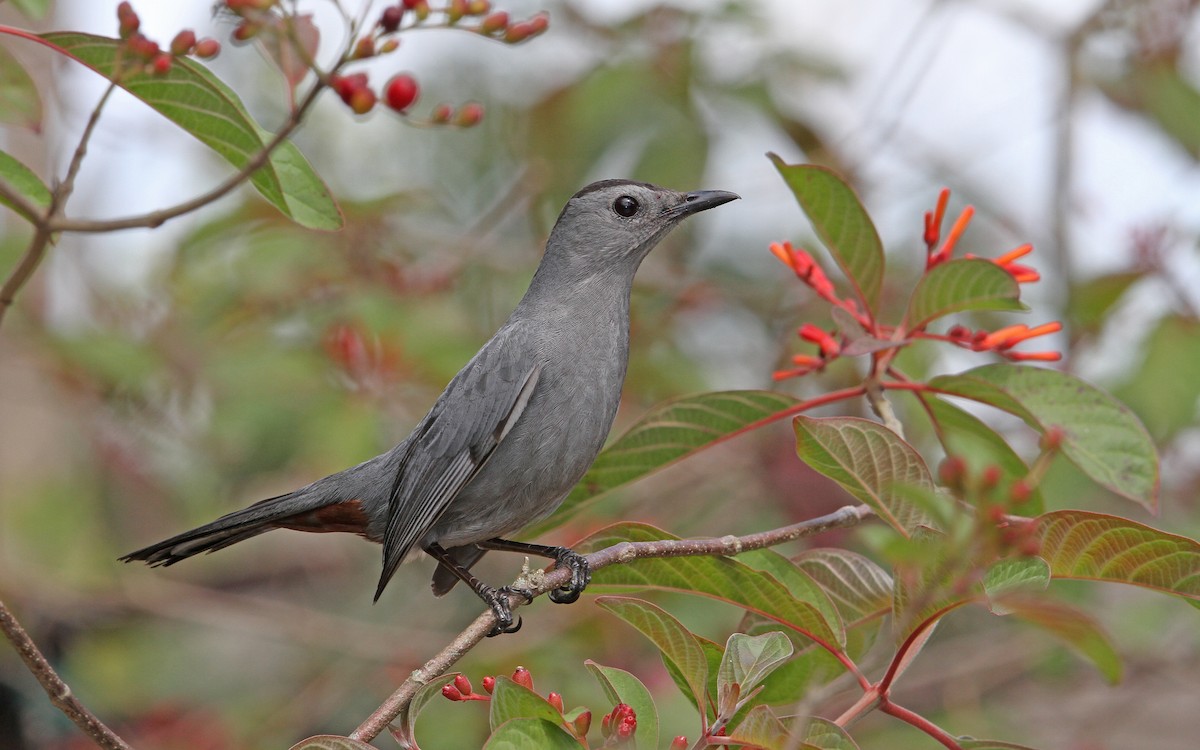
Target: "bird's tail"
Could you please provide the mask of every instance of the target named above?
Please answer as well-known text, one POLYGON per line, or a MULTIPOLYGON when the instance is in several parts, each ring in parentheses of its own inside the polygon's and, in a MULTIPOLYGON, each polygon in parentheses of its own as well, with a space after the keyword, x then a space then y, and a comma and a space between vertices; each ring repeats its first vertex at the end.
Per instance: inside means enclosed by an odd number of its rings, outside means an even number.
POLYGON ((208 523, 131 553, 120 558, 123 562, 141 561, 153 566, 168 566, 202 552, 208 553, 250 538, 266 531, 286 525, 286 519, 297 514, 296 493, 289 493, 260 501, 248 507, 228 514, 208 523))

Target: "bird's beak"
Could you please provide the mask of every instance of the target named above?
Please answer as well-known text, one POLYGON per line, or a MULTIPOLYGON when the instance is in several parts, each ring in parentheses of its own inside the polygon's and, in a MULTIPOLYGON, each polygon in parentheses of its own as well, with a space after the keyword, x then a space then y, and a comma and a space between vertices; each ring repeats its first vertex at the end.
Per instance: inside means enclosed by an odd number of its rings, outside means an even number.
POLYGON ((665 213, 677 215, 685 217, 739 199, 739 195, 731 192, 718 190, 709 190, 705 191, 696 191, 685 194, 683 202, 668 209, 665 213))

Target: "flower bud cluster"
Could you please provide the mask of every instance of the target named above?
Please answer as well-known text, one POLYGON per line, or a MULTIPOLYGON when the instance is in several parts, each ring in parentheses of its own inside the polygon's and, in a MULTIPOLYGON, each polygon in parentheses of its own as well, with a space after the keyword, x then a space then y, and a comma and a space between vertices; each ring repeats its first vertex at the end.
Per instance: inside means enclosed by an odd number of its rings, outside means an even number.
POLYGON ((205 59, 214 58, 220 51, 220 44, 214 39, 197 39, 194 31, 185 29, 176 34, 165 51, 159 45, 145 36, 140 30, 140 18, 129 2, 122 2, 117 6, 118 33, 121 40, 121 61, 129 72, 144 72, 160 76, 166 75, 172 68, 175 58, 190 55, 205 59))

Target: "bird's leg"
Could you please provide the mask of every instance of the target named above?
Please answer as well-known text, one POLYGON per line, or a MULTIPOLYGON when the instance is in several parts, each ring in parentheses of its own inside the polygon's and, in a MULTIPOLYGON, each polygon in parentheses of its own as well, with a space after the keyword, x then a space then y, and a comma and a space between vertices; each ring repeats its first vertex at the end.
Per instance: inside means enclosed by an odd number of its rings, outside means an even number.
POLYGON ((494 538, 476 543, 480 548, 492 550, 516 552, 553 559, 557 568, 568 568, 571 572, 571 580, 567 585, 550 592, 549 596, 552 601, 562 604, 575 602, 591 580, 589 565, 585 557, 568 548, 559 546, 549 546, 494 538))
POLYGON ((499 589, 489 586, 473 575, 468 569, 461 565, 442 547, 435 542, 425 547, 425 551, 437 560, 441 565, 471 588, 481 600, 485 602, 493 612, 496 618, 496 624, 487 637, 508 633, 514 633, 520 630, 522 623, 521 618, 517 616, 515 625, 508 596, 513 593, 523 596, 529 603, 533 598, 530 592, 506 586, 499 589))

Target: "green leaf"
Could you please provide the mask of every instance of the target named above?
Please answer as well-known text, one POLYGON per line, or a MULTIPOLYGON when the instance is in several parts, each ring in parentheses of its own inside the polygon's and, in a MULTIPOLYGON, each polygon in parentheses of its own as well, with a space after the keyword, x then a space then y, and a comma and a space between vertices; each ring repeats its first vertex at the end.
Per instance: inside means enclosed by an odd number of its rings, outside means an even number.
POLYGON ((795 405, 797 400, 787 395, 765 391, 729 391, 700 394, 666 402, 655 407, 601 453, 587 473, 556 512, 549 518, 525 531, 525 536, 534 537, 553 527, 560 525, 584 509, 602 494, 667 466, 713 444, 735 436, 795 405))
POLYGON ((884 258, 882 244, 873 223, 852 188, 830 169, 814 165, 787 165, 776 154, 767 154, 791 190, 812 224, 814 229, 854 288, 865 309, 874 311, 880 294, 884 269, 884 258))
MULTIPOLYGON (((592 589, 614 587, 627 590, 631 587, 661 589, 697 594, 724 601, 755 612, 791 628, 834 649, 845 641, 839 623, 827 623, 816 605, 796 598, 788 588, 773 577, 734 560, 722 557, 697 556, 693 557, 637 559, 625 564, 606 567, 593 573, 592 589)), ((678 538, 647 525, 628 523, 612 525, 595 533, 578 545, 576 549, 591 550, 603 548, 624 541, 655 541, 678 538)))
POLYGON ((762 549, 745 552, 735 556, 738 561, 752 568, 768 573, 785 586, 795 598, 809 603, 818 609, 825 621, 835 625, 835 630, 839 632, 843 631, 840 612, 824 589, 813 579, 793 562, 783 555, 770 549, 762 549))
POLYGON ((629 672, 617 668, 605 666, 591 660, 586 660, 585 665, 594 675, 608 698, 613 704, 624 703, 634 709, 637 721, 637 728, 635 736, 637 750, 657 750, 659 731, 657 710, 650 692, 640 680, 629 672))
POLYGON ((440 694, 442 688, 461 673, 451 672, 442 675, 438 678, 427 683, 417 690, 412 699, 401 711, 391 726, 391 732, 402 746, 417 747, 415 736, 415 722, 420 713, 433 697, 440 694))
POLYGON ((1099 330, 1103 325, 1111 308, 1121 299, 1127 290, 1137 282, 1145 277, 1146 273, 1137 271, 1127 271, 1095 277, 1072 286, 1068 295, 1068 309, 1067 316, 1071 322, 1071 331, 1085 330, 1092 331, 1099 330))
POLYGON ((1120 681, 1122 674, 1122 665, 1120 656, 1099 624, 1085 612, 1064 603, 1029 597, 1017 596, 1009 599, 1005 605, 1011 614, 1046 631, 1062 640, 1072 649, 1093 663, 1107 680, 1114 684, 1120 681))
MULTIPOLYGON (((44 211, 49 206, 51 199, 50 191, 34 172, 12 156, 0 150, 0 178, 31 203, 44 211)), ((12 204, 0 196, 0 203, 14 209, 12 204)))
POLYGON ((749 745, 766 750, 785 750, 790 736, 786 727, 771 711, 767 706, 759 705, 751 709, 739 723, 728 734, 732 742, 749 745))
POLYGON ((497 676, 490 703, 489 716, 490 727, 494 731, 506 722, 518 718, 542 719, 555 724, 562 723, 562 716, 546 699, 529 689, 512 681, 509 677, 497 676))
POLYGON ((969 310, 1019 311, 1028 309, 1019 299, 1019 285, 1009 273, 991 261, 980 259, 958 259, 939 264, 922 276, 911 296, 905 320, 907 330, 921 329, 931 321, 952 313, 969 310))
POLYGON ((708 680, 708 666, 703 649, 692 634, 674 617, 655 605, 640 599, 622 597, 600 596, 595 603, 625 621, 651 640, 660 651, 663 659, 675 668, 687 687, 685 695, 689 693, 698 710, 704 710, 708 680))
MULTIPOLYGON (((1029 471, 1028 466, 1000 435, 977 417, 941 398, 927 396, 924 400, 937 424, 937 432, 946 454, 962 458, 966 463, 971 474, 977 474, 990 464, 1000 467, 1004 476, 1011 480, 1025 477, 1029 471)), ((1019 510, 1024 515, 1035 515, 1043 512, 1044 503, 1040 489, 1035 488, 1026 502, 1019 510)))
POLYGON ((858 746, 846 731, 833 722, 819 717, 808 717, 804 719, 807 723, 803 748, 814 748, 818 750, 860 750, 858 746))
POLYGON ((1138 363, 1129 380, 1116 390, 1116 395, 1140 417, 1156 440, 1164 443, 1196 423, 1197 403, 1200 398, 1200 327, 1194 319, 1173 315, 1162 319, 1146 339, 1142 355, 1132 358, 1138 363))
MULTIPOLYGON (((118 82, 120 86, 214 150, 237 169, 244 168, 265 144, 265 133, 251 117, 237 95, 202 65, 185 57, 178 57, 164 76, 137 71, 122 74, 118 82)), ((288 217, 307 228, 325 230, 341 229, 343 223, 341 212, 321 180, 294 144, 285 141, 273 153, 266 165, 255 171, 250 181, 261 195, 288 217)), ((75 32, 51 32, 40 36, 46 44, 77 60, 110 80, 114 77, 119 40, 75 32)))
POLYGON ((306 739, 293 745, 289 750, 377 750, 373 746, 344 736, 326 735, 318 735, 306 739))
POLYGON ((40 130, 43 117, 41 100, 33 81, 15 56, 0 45, 0 122, 30 128, 36 132, 40 130))
POLYGON ((837 607, 843 620, 848 628, 858 623, 877 617, 891 609, 893 582, 888 573, 869 559, 851 551, 829 548, 819 548, 805 551, 794 559, 794 564, 817 583, 831 599, 837 607))
POLYGON ((582 746, 579 741, 560 726, 542 719, 524 718, 515 718, 496 728, 483 747, 484 750, 527 750, 534 748, 549 750, 579 750, 582 746))
POLYGON ((1157 453, 1148 432, 1128 408, 1103 391, 1071 375, 1054 370, 1007 364, 993 364, 973 369, 963 374, 937 377, 928 384, 938 391, 978 401, 1015 414, 1040 432, 1058 426, 1064 433, 1062 451, 1077 467, 1099 484, 1152 510, 1156 509, 1159 481, 1157 453))
POLYGON ((934 487, 929 471, 920 455, 908 444, 883 425, 861 418, 817 418, 798 416, 794 420, 798 456, 813 469, 835 481, 857 498, 871 507, 880 517, 907 537, 920 526, 931 525, 930 517, 898 490, 896 485, 908 485, 932 491, 934 487))
POLYGON ((35 20, 40 20, 45 17, 49 10, 51 0, 9 0, 10 4, 13 6, 26 17, 35 20))
POLYGON ((986 571, 982 584, 992 612, 999 615, 1006 615, 1012 612, 1006 602, 1014 593, 1044 590, 1048 586, 1051 575, 1049 566, 1043 559, 1035 557, 1005 559, 994 564, 986 571))
POLYGON ((717 705, 724 714, 731 717, 751 695, 761 682, 776 668, 792 656, 794 650, 792 642, 780 632, 774 631, 753 636, 734 632, 727 641, 717 680, 717 705))
POLYGON ((1132 584, 1175 594, 1193 601, 1200 601, 1200 543, 1186 537, 1174 535, 1116 516, 1072 510, 1047 513, 1034 520, 1042 546, 1040 556, 1049 563, 1052 577, 1096 580, 1132 584))

